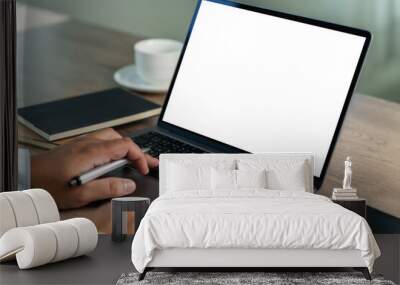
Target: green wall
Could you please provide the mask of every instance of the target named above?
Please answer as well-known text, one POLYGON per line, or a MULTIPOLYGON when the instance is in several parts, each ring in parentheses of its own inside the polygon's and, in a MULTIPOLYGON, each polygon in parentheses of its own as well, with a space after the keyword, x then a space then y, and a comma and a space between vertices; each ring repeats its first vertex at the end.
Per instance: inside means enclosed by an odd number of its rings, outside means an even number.
POLYGON ((85 21, 103 26, 138 35, 153 37, 166 37, 181 40, 184 36, 195 6, 196 0, 20 0, 23 2, 40 7, 64 13, 85 21))
MULTIPOLYGON (((68 14, 79 19, 104 26, 111 27, 125 32, 153 37, 160 36, 183 39, 197 0, 18 0, 32 5, 68 14)), ((400 9, 400 5, 394 3, 395 0, 283 0, 239 0, 238 2, 316 18, 363 28, 374 28, 374 23, 370 22, 373 11, 378 7, 382 7, 386 10, 392 7, 400 9)))
MULTIPOLYGON (((400 102, 400 49, 400 1, 396 0, 241 0, 237 2, 278 10, 369 30, 373 33, 374 39, 358 87, 357 91, 390 100, 400 102)), ((91 23, 138 35, 150 37, 164 37, 183 40, 197 0, 16 0, 21 2, 70 15, 75 18, 91 23)))

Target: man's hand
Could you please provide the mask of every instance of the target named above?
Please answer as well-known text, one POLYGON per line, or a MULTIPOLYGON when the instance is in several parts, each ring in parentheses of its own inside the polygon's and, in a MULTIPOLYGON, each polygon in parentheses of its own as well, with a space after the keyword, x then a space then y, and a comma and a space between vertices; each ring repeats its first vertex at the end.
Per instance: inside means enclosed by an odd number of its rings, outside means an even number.
POLYGON ((68 183, 72 178, 90 170, 93 168, 111 161, 123 158, 130 160, 137 170, 144 175, 148 173, 150 168, 158 166, 158 160, 142 152, 140 148, 129 138, 124 138, 112 129, 107 129, 102 131, 96 132, 76 139, 70 143, 58 147, 48 152, 38 155, 32 157, 31 164, 31 182, 33 188, 42 188, 50 192, 55 200, 59 208, 63 209, 80 207, 97 200, 115 197, 125 196, 135 191, 136 185, 133 180, 113 177, 96 179, 78 187, 69 188, 68 183))

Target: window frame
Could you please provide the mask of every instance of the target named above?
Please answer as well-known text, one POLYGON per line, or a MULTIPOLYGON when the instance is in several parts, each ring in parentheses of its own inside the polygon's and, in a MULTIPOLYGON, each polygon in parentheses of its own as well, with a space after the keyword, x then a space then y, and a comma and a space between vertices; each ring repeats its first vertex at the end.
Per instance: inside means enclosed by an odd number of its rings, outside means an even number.
POLYGON ((16 4, 15 0, 4 0, 0 2, 0 133, 0 192, 7 191, 15 191, 18 187, 18 167, 17 163, 18 159, 16 116, 16 4))

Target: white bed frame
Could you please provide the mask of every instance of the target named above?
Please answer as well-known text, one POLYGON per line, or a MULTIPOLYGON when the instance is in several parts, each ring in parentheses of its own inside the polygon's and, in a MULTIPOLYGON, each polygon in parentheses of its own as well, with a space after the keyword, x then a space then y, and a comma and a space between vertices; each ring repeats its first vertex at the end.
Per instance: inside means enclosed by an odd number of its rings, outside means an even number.
POLYGON ((365 267, 365 263, 359 250, 338 250, 316 249, 242 249, 235 248, 219 249, 212 248, 208 249, 196 249, 190 248, 186 249, 180 248, 170 248, 172 249, 155 250, 152 261, 147 265, 150 267, 242 267, 365 267))
POLYGON ((353 268, 354 270, 361 271, 367 280, 371 280, 371 276, 359 250, 340 250, 318 249, 240 249, 234 248, 218 249, 212 248, 208 249, 178 248, 172 248, 170 249, 156 250, 151 261, 139 276, 139 280, 143 280, 147 272, 157 268, 206 268, 211 271, 217 268, 228 268, 237 269, 237 271, 245 271, 251 268, 263 271, 262 269, 283 268, 288 271, 295 268, 345 268, 353 268))
MULTIPOLYGON (((361 271, 366 279, 372 280, 365 262, 362 258, 360 250, 341 250, 319 249, 277 249, 221 248, 217 249, 213 248, 207 249, 181 248, 171 248, 169 249, 156 250, 151 261, 140 275, 138 280, 142 280, 147 272, 155 268, 235 268, 239 271, 245 271, 250 268, 338 268, 349 267, 361 271)), ((160 156, 160 195, 166 191, 165 187, 167 177, 165 164, 167 160, 170 161, 195 158, 202 160, 212 161, 224 159, 225 160, 243 158, 282 158, 303 159, 309 161, 309 167, 307 191, 313 192, 313 178, 314 162, 313 155, 309 153, 268 153, 264 154, 166 154, 160 156)))

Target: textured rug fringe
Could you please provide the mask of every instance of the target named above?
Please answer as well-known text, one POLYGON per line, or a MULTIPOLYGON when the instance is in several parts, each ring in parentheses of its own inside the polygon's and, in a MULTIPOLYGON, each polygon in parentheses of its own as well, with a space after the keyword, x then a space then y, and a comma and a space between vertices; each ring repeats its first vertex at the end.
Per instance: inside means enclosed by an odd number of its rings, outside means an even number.
POLYGON ((160 285, 169 284, 173 285, 192 284, 234 285, 258 284, 273 285, 288 285, 309 284, 345 285, 349 284, 353 285, 396 285, 392 281, 386 280, 380 275, 372 275, 373 281, 365 280, 364 276, 359 272, 149 272, 144 280, 138 281, 139 273, 130 272, 121 275, 116 284, 119 285, 144 285, 153 284, 160 285))

